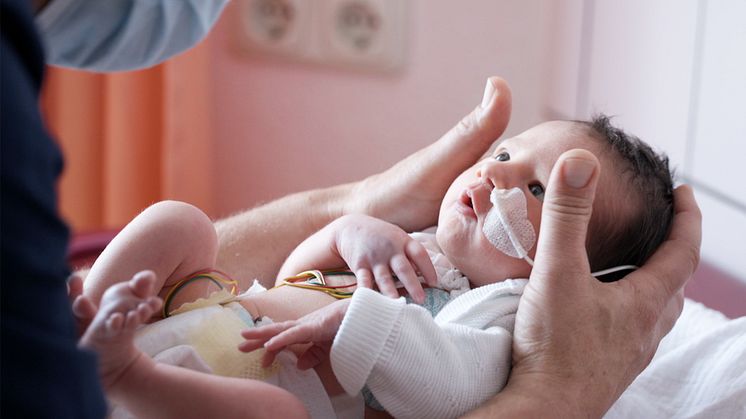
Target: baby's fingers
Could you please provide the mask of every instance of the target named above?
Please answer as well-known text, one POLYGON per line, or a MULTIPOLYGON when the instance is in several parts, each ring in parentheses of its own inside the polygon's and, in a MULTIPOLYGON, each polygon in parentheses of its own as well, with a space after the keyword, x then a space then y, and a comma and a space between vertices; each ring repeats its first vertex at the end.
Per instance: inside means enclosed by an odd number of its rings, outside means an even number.
POLYGON ((425 293, 412 265, 408 258, 402 254, 398 254, 393 257, 391 261, 391 267, 401 283, 402 283, 412 299, 419 304, 423 304, 425 297, 425 293))
POLYGON ((290 345, 301 343, 313 342, 315 335, 314 325, 299 323, 293 327, 289 328, 273 337, 266 342, 263 346, 269 351, 278 352, 282 349, 290 345))
POLYGON ((329 344, 323 345, 314 344, 310 347, 298 358, 297 367, 301 370, 307 370, 316 367, 329 357, 329 344))
POLYGON ((370 270, 365 268, 360 268, 355 270, 355 274, 357 282, 357 286, 364 288, 373 289, 373 276, 370 270))
POLYGON ((239 350, 243 352, 250 352, 259 348, 263 347, 268 340, 287 329, 293 327, 296 322, 292 321, 274 323, 241 331, 241 335, 246 341, 238 345, 239 350))
POLYGON ((438 283, 437 279, 437 275, 431 259, 424 246, 420 243, 414 240, 408 242, 405 248, 406 255, 419 272, 424 279, 426 284, 432 287, 437 287, 438 283))
POLYGON ((279 351, 271 351, 267 350, 262 357, 262 359, 261 364, 263 368, 267 368, 272 365, 276 356, 279 351))
POLYGON ((398 292, 394 284, 392 275, 390 271, 388 266, 381 264, 373 267, 373 273, 375 277, 375 280, 380 292, 384 295, 394 298, 398 298, 399 296, 398 292))

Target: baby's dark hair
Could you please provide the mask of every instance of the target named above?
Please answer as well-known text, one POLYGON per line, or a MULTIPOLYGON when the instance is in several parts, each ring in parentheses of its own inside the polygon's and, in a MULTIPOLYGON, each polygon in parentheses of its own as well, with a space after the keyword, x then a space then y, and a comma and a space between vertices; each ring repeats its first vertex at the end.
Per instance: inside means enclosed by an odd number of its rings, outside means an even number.
MULTIPOLYGON (((621 265, 642 265, 667 237, 673 218, 673 177, 667 156, 655 152, 648 144, 612 125, 608 116, 600 114, 593 117, 591 121, 578 121, 587 129, 591 136, 608 145, 610 154, 622 170, 618 180, 622 191, 616 198, 628 202, 635 208, 632 216, 626 219, 612 220, 608 217, 603 221, 591 219, 588 236, 593 239, 587 242, 587 249, 592 272, 621 265)), ((630 271, 624 271, 599 277, 604 282, 616 281, 626 275, 630 271)))

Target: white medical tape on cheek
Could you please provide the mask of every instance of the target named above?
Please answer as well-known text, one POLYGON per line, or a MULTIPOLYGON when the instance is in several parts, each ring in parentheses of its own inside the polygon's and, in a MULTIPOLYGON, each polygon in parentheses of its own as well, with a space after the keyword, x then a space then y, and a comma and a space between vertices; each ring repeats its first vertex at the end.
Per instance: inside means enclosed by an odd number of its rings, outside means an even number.
POLYGON ((536 232, 528 219, 526 199, 522 190, 516 187, 508 190, 502 189, 493 189, 490 195, 490 200, 493 205, 486 217, 483 226, 483 232, 488 240, 500 251, 511 257, 528 259, 528 252, 534 245, 536 241, 536 232))

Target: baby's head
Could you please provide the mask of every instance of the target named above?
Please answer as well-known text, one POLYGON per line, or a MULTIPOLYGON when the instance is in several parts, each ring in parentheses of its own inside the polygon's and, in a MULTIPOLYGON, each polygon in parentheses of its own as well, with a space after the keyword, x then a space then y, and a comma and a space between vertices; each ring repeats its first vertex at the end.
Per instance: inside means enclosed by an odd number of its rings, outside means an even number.
MULTIPOLYGON (((509 278, 528 277, 531 267, 525 260, 507 255, 496 248, 483 232, 485 219, 492 206, 490 195, 492 189, 519 189, 525 194, 527 217, 538 237, 544 191, 554 164, 563 152, 580 147, 589 151, 599 159, 602 168, 589 227, 586 247, 592 272, 621 265, 641 265, 666 238, 673 216, 673 184, 666 157, 658 155, 646 144, 610 124, 608 117, 601 115, 590 121, 553 121, 540 124, 512 138, 501 140, 493 153, 463 173, 452 183, 441 205, 437 235, 438 242, 447 257, 477 286, 509 278)), ((622 274, 600 277, 605 281, 618 279, 622 274)), ((535 241, 527 253, 533 258, 536 250, 535 241)))

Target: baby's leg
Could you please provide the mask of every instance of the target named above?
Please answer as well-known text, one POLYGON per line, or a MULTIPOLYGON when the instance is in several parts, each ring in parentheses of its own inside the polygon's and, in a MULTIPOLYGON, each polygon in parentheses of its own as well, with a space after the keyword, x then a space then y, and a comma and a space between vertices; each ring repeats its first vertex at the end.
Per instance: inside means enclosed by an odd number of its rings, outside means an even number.
MULTIPOLYGON (((114 284, 127 280, 141 270, 152 270, 156 276, 155 290, 163 298, 170 287, 180 280, 200 270, 210 269, 214 268, 217 252, 217 237, 211 220, 200 210, 192 205, 175 201, 164 201, 151 206, 136 217, 113 239, 93 265, 85 280, 83 293, 97 305, 106 290, 114 284)), ((211 290, 217 290, 217 286, 208 281, 203 280, 191 284, 178 293, 171 306, 175 308, 184 302, 208 295, 211 290)))
POLYGON ((104 388, 109 398, 122 406, 138 417, 146 418, 177 417, 308 417, 300 400, 284 390, 259 381, 214 376, 164 364, 158 364, 134 347, 134 331, 159 308, 160 301, 152 293, 156 281, 152 272, 144 272, 127 282, 113 285, 102 297, 99 311, 81 339, 80 346, 96 351, 99 356, 99 370, 104 388))

